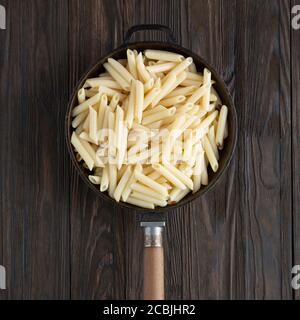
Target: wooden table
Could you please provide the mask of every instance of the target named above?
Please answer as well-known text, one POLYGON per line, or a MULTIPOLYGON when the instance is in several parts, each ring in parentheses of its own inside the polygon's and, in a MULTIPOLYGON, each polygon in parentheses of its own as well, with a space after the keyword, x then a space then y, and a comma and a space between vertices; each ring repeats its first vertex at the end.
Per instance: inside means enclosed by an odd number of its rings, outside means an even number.
MULTIPOLYGON (((1 165, 0 262, 7 270, 7 291, 0 291, 0 299, 139 299, 142 294, 142 233, 136 221, 136 215, 110 206, 99 199, 84 185, 72 167, 66 148, 64 133, 64 121, 67 103, 74 86, 84 71, 96 62, 101 56, 122 44, 124 34, 131 25, 142 23, 162 23, 172 28, 179 43, 202 56, 215 67, 228 84, 237 108, 239 124, 239 140, 234 159, 222 183, 205 197, 190 205, 167 214, 166 247, 166 297, 172 299, 300 299, 300 291, 293 291, 290 284, 292 266, 300 263, 300 108, 300 31, 293 30, 291 24, 291 8, 297 0, 143 0, 47 0, 1 0, 7 11, 7 30, 0 30, 0 161, 1 165)), ((165 35, 152 32, 137 35, 136 40, 149 39, 165 40, 165 35)))

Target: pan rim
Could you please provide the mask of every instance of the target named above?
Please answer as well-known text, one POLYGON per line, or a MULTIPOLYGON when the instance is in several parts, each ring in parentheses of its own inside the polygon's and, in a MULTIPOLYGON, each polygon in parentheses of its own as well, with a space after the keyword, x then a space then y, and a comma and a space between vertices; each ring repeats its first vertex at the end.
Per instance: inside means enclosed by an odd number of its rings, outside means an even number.
MULTIPOLYGON (((104 54, 99 60, 85 71, 80 79, 76 84, 72 92, 68 102, 65 120, 65 135, 68 152, 74 167, 79 175, 86 185, 104 201, 107 201, 115 207, 125 209, 129 209, 134 213, 165 213, 183 207, 205 195, 213 189, 214 189, 224 176, 232 161, 236 149, 238 136, 238 124, 236 108, 231 95, 225 82, 213 66, 200 56, 194 52, 178 44, 164 41, 140 41, 122 45, 109 52, 104 54), (227 158, 223 166, 216 174, 214 179, 207 185, 194 194, 190 194, 179 202, 165 207, 158 207, 153 210, 142 208, 122 202, 117 203, 115 200, 105 193, 100 192, 89 180, 82 167, 76 160, 75 153, 71 144, 71 112, 74 106, 74 100, 76 100, 78 90, 82 86, 84 81, 96 70, 100 70, 106 60, 110 57, 114 56, 123 50, 129 49, 135 49, 140 46, 147 44, 151 50, 151 46, 156 46, 169 47, 169 50, 177 50, 184 53, 185 56, 191 56, 193 59, 197 57, 197 62, 208 68, 212 73, 214 79, 221 88, 226 96, 226 100, 230 103, 228 106, 230 110, 233 123, 234 132, 231 133, 232 142, 228 154, 227 158)), ((161 48, 162 50, 166 50, 166 48, 161 48)))

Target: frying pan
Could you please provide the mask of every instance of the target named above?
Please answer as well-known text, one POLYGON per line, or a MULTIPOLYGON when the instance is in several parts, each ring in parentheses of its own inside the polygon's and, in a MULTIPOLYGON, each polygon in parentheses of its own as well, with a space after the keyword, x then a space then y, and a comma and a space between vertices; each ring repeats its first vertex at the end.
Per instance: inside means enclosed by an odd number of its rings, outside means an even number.
POLYGON ((82 179, 100 198, 113 204, 139 213, 140 224, 144 231, 144 299, 149 300, 160 300, 164 299, 164 257, 162 241, 163 230, 165 226, 164 213, 168 212, 183 206, 202 196, 214 187, 224 174, 231 160, 235 149, 237 138, 237 117, 235 108, 229 93, 224 82, 210 64, 193 52, 178 45, 172 32, 168 27, 161 25, 137 25, 129 29, 125 36, 124 43, 119 47, 104 57, 101 58, 99 62, 86 72, 76 86, 72 95, 68 106, 65 124, 66 139, 69 153, 74 166, 82 179), (83 85, 88 78, 97 77, 104 69, 103 64, 110 58, 119 59, 126 58, 126 49, 141 51, 148 49, 166 50, 177 53, 187 57, 192 57, 195 64, 198 70, 202 70, 207 67, 212 73, 212 79, 216 81, 214 86, 219 94, 222 101, 228 108, 228 129, 229 135, 220 156, 219 170, 215 173, 209 169, 209 185, 200 189, 196 194, 190 194, 178 203, 155 211, 134 206, 123 202, 117 203, 105 193, 100 192, 98 188, 89 181, 88 176, 88 171, 79 164, 76 159, 74 150, 71 144, 72 125, 71 127, 72 118, 71 113, 73 108, 78 105, 77 96, 77 92, 83 85), (167 41, 146 41, 130 43, 133 34, 142 30, 157 30, 167 33, 167 41))

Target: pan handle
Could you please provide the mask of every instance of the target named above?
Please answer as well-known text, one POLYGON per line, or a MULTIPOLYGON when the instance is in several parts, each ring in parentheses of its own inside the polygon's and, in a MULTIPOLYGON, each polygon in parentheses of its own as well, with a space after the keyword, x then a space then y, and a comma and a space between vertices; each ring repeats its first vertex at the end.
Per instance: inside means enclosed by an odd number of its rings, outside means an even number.
POLYGON ((165 222, 141 222, 141 225, 144 229, 144 300, 164 300, 164 257, 163 242, 163 238, 162 238, 165 225, 165 222))
POLYGON ((136 25, 130 28, 126 33, 124 39, 124 45, 127 45, 130 41, 134 33, 137 32, 145 30, 154 30, 161 31, 167 33, 167 38, 169 42, 176 43, 176 40, 172 31, 170 28, 164 25, 156 24, 143 24, 139 25, 136 25))

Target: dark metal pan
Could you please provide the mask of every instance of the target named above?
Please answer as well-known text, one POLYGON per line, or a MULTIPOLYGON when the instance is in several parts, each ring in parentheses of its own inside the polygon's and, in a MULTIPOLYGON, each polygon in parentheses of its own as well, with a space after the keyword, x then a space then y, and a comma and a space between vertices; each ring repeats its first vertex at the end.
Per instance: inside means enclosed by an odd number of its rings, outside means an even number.
POLYGON ((145 249, 144 286, 144 297, 147 299, 158 299, 163 298, 163 270, 162 231, 164 226, 163 213, 179 208, 202 196, 214 187, 219 181, 224 174, 232 158, 235 148, 237 140, 237 119, 236 110, 224 81, 210 64, 193 52, 176 44, 172 31, 168 27, 161 25, 138 25, 129 29, 125 36, 124 43, 119 47, 100 59, 99 62, 86 72, 76 86, 72 95, 68 106, 65 124, 66 139, 68 148, 72 162, 83 181, 101 198, 115 205, 141 213, 141 224, 145 230, 145 247, 149 249, 145 249), (83 85, 88 78, 96 77, 102 72, 104 72, 103 64, 111 57, 115 59, 121 59, 126 57, 126 51, 128 48, 133 50, 142 51, 149 49, 165 50, 178 53, 186 57, 192 57, 198 70, 202 70, 207 67, 212 73, 212 78, 216 83, 214 86, 219 94, 222 101, 228 108, 228 129, 229 135, 220 156, 219 169, 217 173, 213 173, 209 168, 209 182, 208 186, 202 187, 197 193, 189 195, 177 204, 171 205, 164 208, 159 208, 157 212, 153 212, 153 210, 145 209, 121 202, 117 204, 114 199, 110 198, 107 193, 103 193, 94 185, 88 180, 88 171, 77 162, 71 142, 72 127, 71 126, 72 118, 71 113, 73 108, 78 104, 77 97, 77 92, 83 85), (142 30, 157 30, 167 33, 167 42, 157 41, 146 41, 130 43, 133 34, 142 30))

